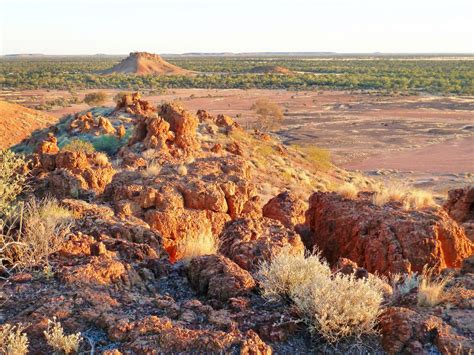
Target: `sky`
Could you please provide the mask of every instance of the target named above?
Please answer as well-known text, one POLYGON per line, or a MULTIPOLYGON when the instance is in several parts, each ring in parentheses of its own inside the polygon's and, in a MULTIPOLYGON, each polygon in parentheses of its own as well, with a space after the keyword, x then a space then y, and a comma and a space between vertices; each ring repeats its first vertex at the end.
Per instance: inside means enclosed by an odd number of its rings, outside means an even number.
POLYGON ((36 53, 49 54, 126 54, 133 51, 147 51, 157 53, 217 52, 265 52, 282 51, 286 52, 393 53, 474 53, 474 0, 227 0, 0 0, 0 54, 36 53))

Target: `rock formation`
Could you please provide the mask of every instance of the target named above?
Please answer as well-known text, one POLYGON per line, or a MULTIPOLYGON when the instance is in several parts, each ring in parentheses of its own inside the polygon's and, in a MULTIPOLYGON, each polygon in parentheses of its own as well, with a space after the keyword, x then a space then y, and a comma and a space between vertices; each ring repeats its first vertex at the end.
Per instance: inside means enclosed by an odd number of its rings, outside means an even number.
POLYGON ((425 265, 435 268, 438 272, 447 267, 460 267, 462 260, 473 252, 473 245, 466 236, 463 230, 441 209, 413 211, 405 211, 400 204, 395 203, 391 206, 378 207, 372 204, 370 200, 348 200, 334 193, 317 193, 310 196, 309 209, 306 213, 306 220, 311 232, 304 242, 309 250, 316 246, 332 264, 342 257, 350 259, 369 271, 387 274, 392 273, 421 272, 425 265))
POLYGON ((141 75, 191 75, 192 72, 169 63, 161 58, 159 55, 145 52, 133 52, 126 58, 111 68, 102 72, 102 74, 112 74, 117 73, 141 75))

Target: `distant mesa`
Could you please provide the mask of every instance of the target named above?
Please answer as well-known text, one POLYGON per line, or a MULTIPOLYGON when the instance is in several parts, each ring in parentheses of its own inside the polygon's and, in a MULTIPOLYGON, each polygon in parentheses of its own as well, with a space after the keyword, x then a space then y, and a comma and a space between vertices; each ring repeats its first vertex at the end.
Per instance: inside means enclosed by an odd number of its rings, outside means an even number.
POLYGON ((102 72, 102 74, 108 74, 119 73, 141 75, 192 75, 194 72, 184 69, 167 62, 163 59, 159 55, 145 52, 133 52, 126 58, 111 68, 102 72))
POLYGON ((271 65, 267 66, 261 66, 253 68, 250 72, 252 73, 267 74, 273 73, 274 74, 284 74, 288 75, 290 74, 294 74, 294 72, 287 68, 280 66, 274 66, 271 65))

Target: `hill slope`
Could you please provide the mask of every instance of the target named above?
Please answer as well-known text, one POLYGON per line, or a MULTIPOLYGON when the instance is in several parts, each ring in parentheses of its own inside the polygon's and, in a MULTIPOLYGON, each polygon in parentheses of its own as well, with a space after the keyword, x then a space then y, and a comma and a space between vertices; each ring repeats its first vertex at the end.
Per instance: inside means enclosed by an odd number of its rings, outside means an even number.
POLYGON ((27 108, 17 104, 9 103, 4 101, 0 101, 0 148, 6 148, 19 143, 24 139, 32 134, 35 130, 44 128, 57 122, 58 118, 48 114, 32 109, 27 108))
POLYGON ((190 75, 192 72, 169 63, 161 58, 159 55, 145 52, 133 52, 126 58, 111 68, 104 71, 103 74, 109 74, 118 73, 142 75, 156 74, 157 75, 190 75))

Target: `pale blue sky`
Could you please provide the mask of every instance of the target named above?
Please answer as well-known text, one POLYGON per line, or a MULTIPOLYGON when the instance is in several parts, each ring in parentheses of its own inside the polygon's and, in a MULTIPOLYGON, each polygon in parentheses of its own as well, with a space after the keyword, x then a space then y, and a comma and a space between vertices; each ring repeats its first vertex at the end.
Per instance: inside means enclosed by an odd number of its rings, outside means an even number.
POLYGON ((159 53, 208 52, 293 51, 373 52, 454 52, 474 53, 474 0, 464 0, 251 0, 0 0, 0 54, 23 53, 67 54, 126 54, 132 51, 147 51, 159 53))

